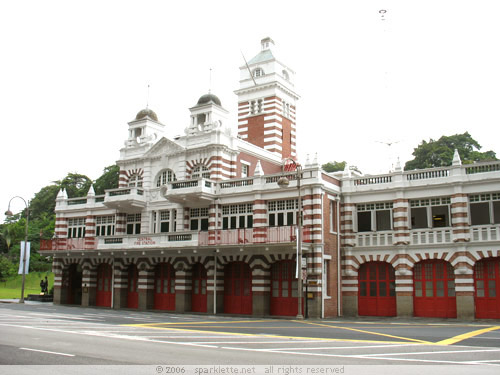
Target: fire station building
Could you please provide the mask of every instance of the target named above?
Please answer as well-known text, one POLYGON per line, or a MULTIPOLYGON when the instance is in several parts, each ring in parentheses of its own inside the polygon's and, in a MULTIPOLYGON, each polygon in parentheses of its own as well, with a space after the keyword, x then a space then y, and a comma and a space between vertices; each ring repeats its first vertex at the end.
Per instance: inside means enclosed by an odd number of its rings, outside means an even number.
POLYGON ((451 167, 402 172, 399 165, 389 174, 369 176, 351 173, 347 167, 344 172, 326 174, 315 156, 300 163, 296 158, 296 104, 299 98, 294 86, 295 71, 276 58, 272 39, 261 40, 261 51, 240 69, 237 128, 228 122, 228 112, 215 94, 201 95, 191 110, 183 136, 167 137, 164 125, 151 109, 140 110, 130 123, 117 164, 120 168, 119 187, 97 197, 92 188, 84 198, 70 198, 61 190, 56 200, 56 232, 54 240, 42 241, 41 254, 53 257, 54 303, 131 309, 218 314, 241 314, 259 316, 296 316, 299 312, 299 285, 303 285, 302 313, 315 319, 342 315, 500 318, 500 162, 462 165, 457 152, 451 167), (285 176, 288 184, 278 184, 285 176))

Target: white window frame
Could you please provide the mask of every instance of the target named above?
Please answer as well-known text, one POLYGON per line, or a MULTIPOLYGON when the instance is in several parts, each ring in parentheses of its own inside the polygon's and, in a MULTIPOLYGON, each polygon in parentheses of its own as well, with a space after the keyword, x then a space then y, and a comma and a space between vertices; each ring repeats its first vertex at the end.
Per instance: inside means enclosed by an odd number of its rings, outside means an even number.
POLYGON ((174 171, 170 169, 162 169, 164 170, 160 171, 156 180, 156 187, 160 187, 167 184, 168 182, 172 182, 177 180, 174 171))

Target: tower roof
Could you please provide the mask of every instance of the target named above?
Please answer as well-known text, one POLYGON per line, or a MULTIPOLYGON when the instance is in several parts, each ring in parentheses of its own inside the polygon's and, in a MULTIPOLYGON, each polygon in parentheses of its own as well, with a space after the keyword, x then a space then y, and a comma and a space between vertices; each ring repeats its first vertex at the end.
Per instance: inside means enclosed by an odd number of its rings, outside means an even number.
POLYGON ((155 112, 152 110, 148 108, 147 108, 138 112, 136 116, 136 120, 138 120, 148 117, 153 120, 158 122, 158 118, 155 112))
POLYGON ((201 105, 211 103, 213 103, 219 106, 221 106, 221 102, 219 98, 215 95, 210 93, 208 94, 206 94, 200 97, 197 103, 197 105, 201 105))

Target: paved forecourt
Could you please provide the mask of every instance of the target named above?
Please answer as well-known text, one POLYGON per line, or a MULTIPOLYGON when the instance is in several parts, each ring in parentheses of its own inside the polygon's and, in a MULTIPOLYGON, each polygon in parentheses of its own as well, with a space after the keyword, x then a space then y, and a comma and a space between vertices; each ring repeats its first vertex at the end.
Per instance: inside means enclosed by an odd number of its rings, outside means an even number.
MULTIPOLYGON (((484 369, 500 366, 500 326, 490 322, 461 323, 454 321, 433 321, 425 320, 399 321, 387 319, 370 321, 366 320, 340 319, 333 321, 308 321, 176 314, 68 307, 68 306, 0 304, 0 344, 4 353, 17 349, 35 356, 40 364, 52 363, 67 364, 90 363, 96 364, 143 363, 199 364, 204 363, 263 364, 353 364, 360 365, 383 364, 422 364, 477 365, 484 369), (126 358, 111 351, 110 346, 119 347, 127 353, 126 358), (34 341, 32 336, 23 343, 22 335, 35 334, 40 340, 34 341), (88 348, 78 343, 87 341, 82 338, 89 338, 92 344, 88 348), (165 349, 169 353, 180 353, 165 358, 165 349), (66 340, 53 339, 61 333, 66 340)), ((18 361, 22 363, 27 359, 21 356, 18 361)))

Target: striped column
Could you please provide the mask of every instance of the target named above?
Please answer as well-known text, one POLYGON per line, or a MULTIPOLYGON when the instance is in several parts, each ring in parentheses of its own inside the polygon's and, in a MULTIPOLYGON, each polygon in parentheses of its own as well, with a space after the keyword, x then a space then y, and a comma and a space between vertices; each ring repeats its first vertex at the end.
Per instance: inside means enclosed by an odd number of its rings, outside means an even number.
POLYGON ((354 247, 356 244, 356 238, 355 234, 353 230, 353 213, 355 208, 355 204, 351 203, 341 203, 341 235, 342 233, 341 242, 342 246, 349 247, 354 247))
POLYGON ((413 316, 413 273, 411 268, 410 270, 405 263, 401 263, 396 267, 395 276, 395 288, 396 298, 397 316, 413 316))
POLYGON ((473 319, 475 315, 474 286, 474 264, 473 257, 464 246, 461 250, 454 253, 450 259, 450 263, 454 266, 455 287, 457 310, 457 318, 462 319, 473 319))
POLYGON ((216 210, 217 206, 214 204, 210 204, 209 207, 208 238, 209 244, 215 244, 216 242, 216 234, 215 230, 216 228, 220 228, 220 226, 216 225, 217 223, 217 216, 216 218, 217 213, 216 210))
POLYGON ((56 249, 66 249, 68 232, 68 228, 67 219, 63 217, 57 217, 56 215, 55 224, 55 235, 56 249))
POLYGON ((143 270, 139 270, 138 275, 138 284, 139 304, 138 309, 142 310, 153 309, 154 305, 155 271, 154 269, 145 269, 143 270))
POLYGON ((469 224, 468 211, 468 198, 466 194, 459 193, 451 196, 451 220, 453 235, 453 242, 469 242, 470 240, 469 224))
POLYGON ((189 231, 190 227, 190 208, 188 207, 184 207, 183 215, 182 215, 184 219, 184 231, 189 231))
POLYGON ((261 243, 266 242, 266 229, 268 225, 268 213, 266 201, 259 199, 255 199, 253 205, 253 236, 254 242, 261 243))
POLYGON ((176 211, 176 230, 177 232, 181 232, 184 231, 184 212, 183 208, 177 208, 176 211))
POLYGON ((53 297, 53 302, 56 304, 61 304, 62 302, 62 285, 63 271, 63 267, 62 260, 59 258, 54 258, 53 260, 52 267, 52 271, 54 274, 54 281, 53 288, 54 286, 53 297))
POLYGON ((119 178, 118 187, 120 188, 127 187, 128 185, 128 176, 127 171, 123 170, 120 170, 119 174, 119 178))
MULTIPOLYGON (((304 218, 303 224, 305 233, 309 233, 309 238, 311 243, 318 243, 322 242, 322 220, 321 197, 321 192, 319 188, 314 188, 312 194, 304 195, 302 202, 303 206, 304 218)), ((308 236, 303 236, 306 238, 308 236)))
POLYGON ((96 239, 95 235, 96 229, 96 221, 95 216, 91 215, 87 215, 86 217, 85 224, 85 241, 84 248, 87 249, 96 249, 96 239))
POLYGON ((126 233, 126 214, 124 213, 118 213, 116 214, 115 233, 118 236, 127 234, 126 233))
POLYGON ((409 203, 408 199, 395 199, 393 206, 394 236, 395 235, 394 245, 408 245, 410 240, 409 235, 408 211, 409 207, 409 203))

